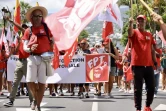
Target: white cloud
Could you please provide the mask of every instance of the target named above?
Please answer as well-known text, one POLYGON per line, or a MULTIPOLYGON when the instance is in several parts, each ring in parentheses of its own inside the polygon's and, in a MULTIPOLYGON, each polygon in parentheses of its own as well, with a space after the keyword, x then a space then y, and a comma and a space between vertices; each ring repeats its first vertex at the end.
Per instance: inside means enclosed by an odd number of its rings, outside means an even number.
MULTIPOLYGON (((29 3, 32 7, 35 6, 36 6, 36 2, 38 2, 40 6, 44 6, 48 11, 48 13, 53 13, 58 11, 64 7, 66 0, 19 0, 22 1, 29 3)), ((0 9, 2 9, 4 7, 9 7, 10 11, 14 12, 13 11, 13 7, 15 6, 15 0, 0 0, 0 9)), ((1 12, 0 14, 0 20, 2 17, 1 12)))

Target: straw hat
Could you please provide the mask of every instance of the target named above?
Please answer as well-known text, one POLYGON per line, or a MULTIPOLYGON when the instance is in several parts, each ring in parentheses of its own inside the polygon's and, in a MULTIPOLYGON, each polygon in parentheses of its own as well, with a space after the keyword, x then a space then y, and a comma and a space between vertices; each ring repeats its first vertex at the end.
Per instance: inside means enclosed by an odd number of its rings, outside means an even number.
POLYGON ((31 19, 31 15, 33 11, 37 10, 41 10, 43 15, 43 19, 44 18, 47 16, 48 12, 46 8, 41 6, 36 6, 31 8, 27 11, 26 16, 26 18, 29 22, 31 19))

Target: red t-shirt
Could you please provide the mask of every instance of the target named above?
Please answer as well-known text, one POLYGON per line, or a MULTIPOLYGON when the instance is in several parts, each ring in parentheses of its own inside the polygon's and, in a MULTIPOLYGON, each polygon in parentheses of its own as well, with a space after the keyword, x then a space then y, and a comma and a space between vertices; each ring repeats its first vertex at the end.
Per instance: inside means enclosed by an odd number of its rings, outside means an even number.
MULTIPOLYGON (((43 25, 42 25, 38 27, 34 27, 33 25, 32 30, 33 34, 37 36, 37 45, 38 43, 37 49, 32 52, 34 53, 41 54, 45 52, 47 52, 51 50, 50 43, 50 42, 47 36, 46 37, 46 33, 43 25)), ((29 36, 30 32, 29 28, 27 29, 26 30, 24 34, 23 40, 29 40, 30 39, 29 36)), ((49 34, 51 38, 52 36, 52 35, 49 29, 49 34)))
POLYGON ((0 52, 0 69, 0 70, 5 68, 5 62, 2 62, 1 61, 5 60, 4 59, 4 58, 0 52))
POLYGON ((118 61, 116 62, 117 66, 118 69, 123 69, 123 64, 119 64, 122 62, 118 61))
POLYGON ((128 67, 124 65, 123 68, 123 72, 126 77, 127 75, 127 71, 128 67))
POLYGON ((152 46, 154 43, 155 45, 154 40, 151 33, 147 32, 141 32, 137 29, 134 29, 134 34, 131 38, 130 36, 129 38, 132 44, 131 53, 131 65, 140 66, 153 66, 152 56, 151 51, 152 46))
MULTIPOLYGON (((18 58, 23 59, 28 58, 30 54, 24 51, 23 48, 23 41, 21 41, 20 44, 17 55, 18 55, 18 58)), ((16 47, 18 45, 18 41, 16 41, 16 47)))

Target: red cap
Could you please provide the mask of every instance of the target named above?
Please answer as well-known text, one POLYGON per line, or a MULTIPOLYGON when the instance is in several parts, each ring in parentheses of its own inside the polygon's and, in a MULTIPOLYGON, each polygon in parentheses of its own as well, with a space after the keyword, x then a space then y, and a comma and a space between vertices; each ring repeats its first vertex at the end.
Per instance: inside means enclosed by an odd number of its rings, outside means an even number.
POLYGON ((142 15, 139 15, 138 14, 137 19, 141 18, 145 20, 146 20, 146 16, 142 15))
POLYGON ((111 39, 107 38, 105 40, 104 38, 103 44, 108 44, 110 40, 111 43, 111 39))

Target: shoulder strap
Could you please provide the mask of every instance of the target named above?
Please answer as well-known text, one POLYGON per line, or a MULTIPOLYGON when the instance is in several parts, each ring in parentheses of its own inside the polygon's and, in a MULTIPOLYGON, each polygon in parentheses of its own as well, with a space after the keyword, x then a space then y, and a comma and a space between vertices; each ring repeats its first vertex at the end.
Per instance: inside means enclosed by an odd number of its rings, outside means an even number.
POLYGON ((46 23, 43 23, 44 29, 48 38, 49 41, 52 41, 50 39, 48 27, 46 23))
POLYGON ((30 41, 30 37, 32 36, 32 25, 29 29, 30 33, 29 31, 29 39, 30 41))

